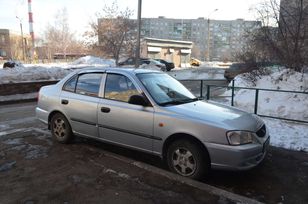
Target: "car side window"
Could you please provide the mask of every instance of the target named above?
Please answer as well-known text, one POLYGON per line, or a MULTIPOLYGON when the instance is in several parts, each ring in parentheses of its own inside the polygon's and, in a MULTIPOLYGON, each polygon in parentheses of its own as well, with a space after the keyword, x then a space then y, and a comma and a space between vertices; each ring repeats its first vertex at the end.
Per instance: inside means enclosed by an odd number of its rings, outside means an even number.
POLYGON ((138 94, 140 94, 130 79, 123 75, 117 74, 108 74, 106 80, 105 88, 105 92, 104 97, 107 99, 117 100, 119 101, 128 102, 130 97, 130 96, 138 94))
POLYGON ((78 75, 77 75, 73 77, 66 82, 63 88, 63 90, 71 92, 75 92, 75 89, 78 75))
POLYGON ((91 96, 97 97, 99 93, 100 83, 101 85, 102 74, 98 73, 87 73, 89 74, 85 74, 79 75, 77 82, 76 89, 76 91, 75 92, 79 94, 91 96))

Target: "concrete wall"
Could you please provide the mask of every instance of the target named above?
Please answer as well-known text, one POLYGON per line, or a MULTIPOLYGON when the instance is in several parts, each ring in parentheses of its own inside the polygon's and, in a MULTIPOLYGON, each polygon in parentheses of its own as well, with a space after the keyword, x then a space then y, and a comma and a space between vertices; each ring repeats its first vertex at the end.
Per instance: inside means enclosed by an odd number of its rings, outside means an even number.
POLYGON ((36 82, 32 82, 14 83, 4 84, 0 84, 0 96, 4 96, 18 94, 22 94, 29 93, 38 92, 41 87, 44 86, 57 83, 59 81, 34 81, 36 82))

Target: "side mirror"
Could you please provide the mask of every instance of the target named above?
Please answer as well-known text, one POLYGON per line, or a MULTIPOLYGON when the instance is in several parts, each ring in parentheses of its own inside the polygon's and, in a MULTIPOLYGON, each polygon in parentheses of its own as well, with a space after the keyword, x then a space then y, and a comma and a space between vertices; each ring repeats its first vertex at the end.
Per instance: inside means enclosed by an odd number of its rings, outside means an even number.
POLYGON ((130 97, 128 103, 131 104, 144 106, 148 106, 149 104, 148 100, 142 95, 133 95, 131 96, 130 97))

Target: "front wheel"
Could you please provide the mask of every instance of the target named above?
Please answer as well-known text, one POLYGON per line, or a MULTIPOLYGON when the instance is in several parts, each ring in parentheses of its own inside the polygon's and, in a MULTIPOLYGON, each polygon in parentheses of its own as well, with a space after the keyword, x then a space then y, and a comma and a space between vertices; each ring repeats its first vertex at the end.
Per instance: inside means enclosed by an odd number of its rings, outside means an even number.
POLYGON ((186 140, 177 140, 170 145, 168 149, 167 156, 167 162, 170 170, 185 177, 188 177, 194 179, 200 179, 208 173, 210 165, 209 159, 207 155, 196 143, 186 140))
POLYGON ((51 124, 51 131, 52 135, 58 142, 63 143, 68 143, 72 140, 73 136, 72 130, 70 125, 68 121, 65 117, 65 116, 59 113, 56 113, 53 117, 52 115, 51 124))

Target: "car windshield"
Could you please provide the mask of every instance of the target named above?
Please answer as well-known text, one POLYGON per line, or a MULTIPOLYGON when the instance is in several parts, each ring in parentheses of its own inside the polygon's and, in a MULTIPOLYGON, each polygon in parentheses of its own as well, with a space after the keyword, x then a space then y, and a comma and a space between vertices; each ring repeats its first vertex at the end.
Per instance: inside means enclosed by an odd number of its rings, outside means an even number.
POLYGON ((161 73, 140 73, 142 74, 137 74, 137 76, 142 83, 153 98, 156 102, 157 103, 162 106, 169 105, 175 105, 192 102, 198 100, 189 90, 178 81, 167 74, 161 73))

